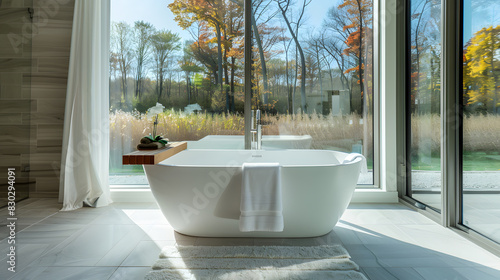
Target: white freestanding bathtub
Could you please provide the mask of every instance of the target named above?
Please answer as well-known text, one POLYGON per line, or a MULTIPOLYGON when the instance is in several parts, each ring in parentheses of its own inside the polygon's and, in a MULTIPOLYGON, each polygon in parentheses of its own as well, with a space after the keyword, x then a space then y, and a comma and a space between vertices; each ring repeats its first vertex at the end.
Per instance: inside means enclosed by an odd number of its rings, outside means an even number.
POLYGON ((144 168, 153 194, 161 210, 173 228, 178 232, 187 235, 209 237, 310 237, 323 235, 331 231, 349 204, 356 186, 361 166, 361 159, 357 159, 348 164, 340 164, 348 154, 339 152, 322 150, 279 150, 273 151, 257 150, 186 150, 156 165, 145 165, 144 168), (282 197, 284 228, 283 232, 239 232, 241 185, 242 178, 241 167, 244 162, 279 162, 281 166, 282 197))

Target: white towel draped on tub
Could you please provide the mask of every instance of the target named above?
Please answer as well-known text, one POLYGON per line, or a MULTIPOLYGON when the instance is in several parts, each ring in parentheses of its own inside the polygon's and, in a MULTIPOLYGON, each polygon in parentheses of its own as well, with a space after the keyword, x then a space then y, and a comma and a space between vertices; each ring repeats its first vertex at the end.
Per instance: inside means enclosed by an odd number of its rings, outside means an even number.
POLYGON ((284 227, 282 211, 282 204, 280 167, 279 163, 244 163, 242 169, 242 189, 240 210, 241 212, 239 226, 240 231, 244 232, 255 231, 259 231, 282 232, 284 227))

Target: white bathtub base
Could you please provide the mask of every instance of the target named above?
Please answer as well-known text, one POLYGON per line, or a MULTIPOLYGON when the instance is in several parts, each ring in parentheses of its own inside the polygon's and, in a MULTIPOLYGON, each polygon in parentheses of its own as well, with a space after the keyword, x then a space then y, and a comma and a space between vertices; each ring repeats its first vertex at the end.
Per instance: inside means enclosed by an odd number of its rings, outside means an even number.
POLYGON ((214 151, 193 150, 182 152, 159 165, 144 166, 151 188, 161 210, 174 229, 179 233, 194 236, 213 237, 312 237, 324 235, 331 231, 347 207, 352 197, 359 176, 360 160, 350 164, 339 164, 347 154, 338 152, 306 150, 262 151, 260 157, 252 157, 252 151, 214 151), (282 163, 282 197, 284 224, 284 232, 239 232, 239 225, 241 186, 241 163, 254 161, 274 161, 282 163), (316 156, 318 165, 311 164, 316 156), (304 165, 293 164, 299 159, 304 165), (192 159, 193 165, 185 164, 192 159), (325 163, 331 158, 331 164, 325 163))

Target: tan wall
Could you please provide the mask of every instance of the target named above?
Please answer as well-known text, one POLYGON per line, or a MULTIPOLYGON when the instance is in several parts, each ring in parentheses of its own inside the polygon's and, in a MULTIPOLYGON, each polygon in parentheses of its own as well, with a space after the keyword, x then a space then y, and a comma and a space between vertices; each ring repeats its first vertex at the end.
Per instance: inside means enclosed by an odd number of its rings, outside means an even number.
POLYGON ((0 156, 0 165, 2 174, 5 167, 19 166, 19 170, 30 171, 18 175, 26 178, 29 173, 29 183, 30 197, 54 197, 58 196, 59 180, 59 169, 61 153, 64 111, 68 71, 74 0, 2 0, 0 8, 0 65, 0 156), (31 37, 25 33, 29 26, 22 18, 30 17, 26 9, 30 6, 34 8, 33 33, 31 40, 27 40, 20 48, 23 51, 16 53, 8 37, 4 40, 6 34, 14 33, 27 38, 31 37), (20 139, 16 136, 25 136, 28 132, 30 141, 20 139))

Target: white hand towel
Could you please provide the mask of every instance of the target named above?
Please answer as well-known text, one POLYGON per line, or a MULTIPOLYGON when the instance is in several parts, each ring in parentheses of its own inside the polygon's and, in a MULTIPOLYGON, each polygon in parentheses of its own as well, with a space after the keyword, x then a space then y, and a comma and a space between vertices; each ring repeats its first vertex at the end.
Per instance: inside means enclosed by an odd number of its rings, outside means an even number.
POLYGON ((282 211, 282 204, 280 167, 279 163, 244 163, 242 169, 242 187, 240 211, 241 211, 240 217, 239 228, 241 232, 259 231, 282 232, 284 227, 282 211))
POLYGON ((347 164, 351 162, 352 162, 358 158, 361 158, 361 174, 366 174, 368 173, 367 164, 366 158, 362 155, 358 153, 350 153, 350 154, 346 156, 347 157, 343 160, 342 164, 347 164))

